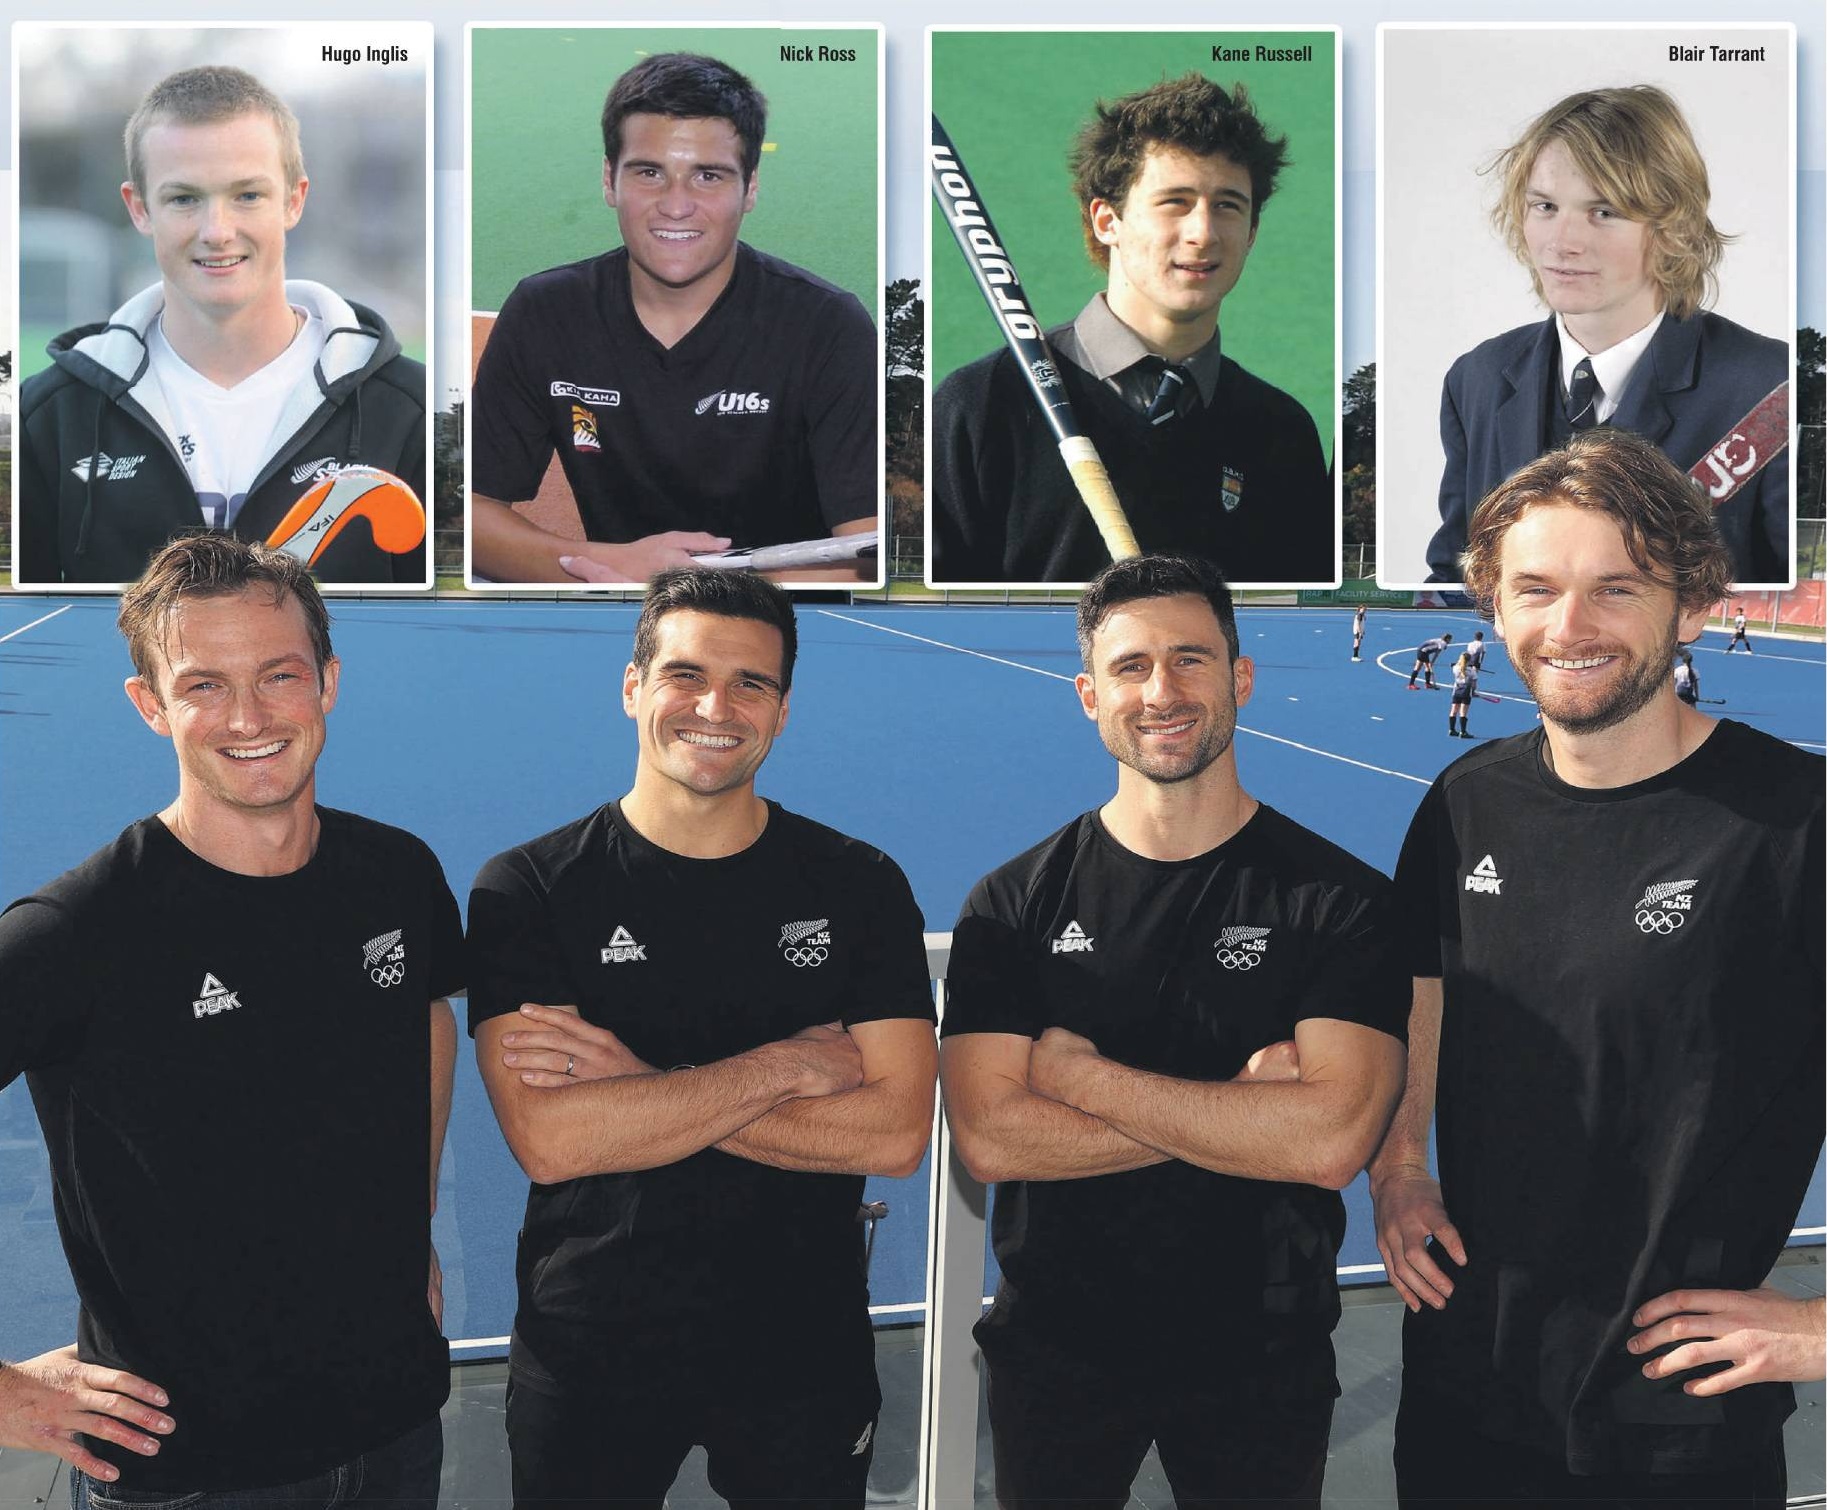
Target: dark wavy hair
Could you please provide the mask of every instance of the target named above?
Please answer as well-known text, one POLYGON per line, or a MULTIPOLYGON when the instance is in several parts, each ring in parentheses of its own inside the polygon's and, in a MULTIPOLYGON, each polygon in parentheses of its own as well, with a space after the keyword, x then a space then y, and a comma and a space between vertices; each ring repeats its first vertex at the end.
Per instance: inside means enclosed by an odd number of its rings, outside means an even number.
POLYGON ((1081 211, 1083 233, 1089 254, 1100 267, 1108 268, 1109 250, 1095 235, 1090 204, 1101 199, 1119 208, 1141 175, 1150 148, 1172 146, 1201 157, 1224 155, 1245 169, 1251 179, 1253 228, 1287 161, 1287 137, 1271 137, 1256 115, 1245 86, 1238 82, 1231 91, 1198 73, 1193 72, 1112 101, 1098 101, 1093 119, 1079 132, 1068 162, 1081 211))

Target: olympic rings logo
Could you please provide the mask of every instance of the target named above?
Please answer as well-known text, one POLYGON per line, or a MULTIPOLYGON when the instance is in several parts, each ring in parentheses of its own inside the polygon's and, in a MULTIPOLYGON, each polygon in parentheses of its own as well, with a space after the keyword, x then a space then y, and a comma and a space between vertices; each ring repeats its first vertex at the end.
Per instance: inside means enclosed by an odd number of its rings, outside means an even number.
POLYGON ((824 962, 828 955, 828 950, 820 945, 813 947, 794 947, 783 950, 784 958, 797 967, 814 967, 824 962))
POLYGON ((1682 926, 1685 920, 1682 913, 1646 909, 1638 911, 1635 915, 1635 922, 1643 933, 1669 934, 1682 926))
POLYGON ((395 962, 370 970, 372 980, 379 986, 390 987, 400 984, 404 977, 405 965, 395 962))
POLYGON ((1226 968, 1246 970, 1253 969, 1263 956, 1258 952, 1230 949, 1220 949, 1216 951, 1216 959, 1226 968))

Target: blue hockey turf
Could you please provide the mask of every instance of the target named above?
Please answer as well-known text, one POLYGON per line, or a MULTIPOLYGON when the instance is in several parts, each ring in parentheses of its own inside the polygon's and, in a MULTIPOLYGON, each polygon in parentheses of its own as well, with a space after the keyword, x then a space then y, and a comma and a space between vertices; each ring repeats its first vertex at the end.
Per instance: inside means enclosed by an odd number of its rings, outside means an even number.
MULTIPOLYGON (((906 868, 931 930, 946 931, 973 880, 1112 792, 1112 766, 1071 692, 1077 661, 1069 609, 801 606, 802 647, 789 725, 763 772, 762 789, 788 806, 882 847, 906 868)), ((635 741, 620 709, 620 680, 631 646, 633 607, 589 604, 352 603, 336 608, 335 638, 345 671, 319 780, 320 800, 411 829, 433 844, 461 901, 483 860, 623 792, 632 774, 635 741)), ((1387 871, 1426 783, 1468 745, 1446 737, 1446 693, 1405 689, 1415 642, 1449 629, 1459 644, 1480 626, 1473 614, 1372 611, 1363 662, 1351 663, 1349 610, 1255 608, 1240 615, 1244 648, 1257 662, 1256 697, 1240 716, 1239 763, 1249 791, 1387 871)), ((79 860, 176 790, 172 758, 120 693, 130 667, 113 625, 114 601, 0 598, 0 897, 15 897, 79 860)), ((467 1056, 463 1057, 435 1230, 446 1273, 446 1330, 454 1339, 500 1338, 512 1322, 514 1240, 525 1192, 467 1056)), ((69 1340, 75 1308, 56 1235, 42 1142, 22 1082, 0 1093, 0 1230, 10 1283, 0 1302, 0 1356, 20 1356, 69 1340)), ((1756 638, 1757 655, 1722 655, 1726 637, 1709 633, 1696 655, 1708 708, 1819 752, 1827 735, 1821 646, 1756 638)), ((924 1285, 928 1170, 904 1181, 872 1181, 869 1193, 893 1208, 876 1241, 872 1288, 883 1318, 918 1314, 924 1285)), ((1472 722, 1480 738, 1535 728, 1533 707, 1495 644, 1472 722)), ((1346 1196, 1352 1222, 1340 1266, 1380 1279, 1361 1180, 1346 1196)), ((1817 1231, 1825 1222, 1819 1170, 1798 1224, 1817 1231)))

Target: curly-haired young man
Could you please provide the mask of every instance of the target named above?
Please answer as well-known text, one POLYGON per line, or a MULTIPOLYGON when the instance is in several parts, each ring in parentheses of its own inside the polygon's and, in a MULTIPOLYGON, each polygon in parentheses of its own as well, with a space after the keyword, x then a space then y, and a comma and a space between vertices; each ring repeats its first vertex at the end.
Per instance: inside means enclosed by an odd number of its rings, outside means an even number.
MULTIPOLYGON (((1144 550, 1182 552, 1218 562, 1231 582, 1330 580, 1334 554, 1333 490, 1315 422, 1297 400, 1250 374, 1220 350, 1219 315, 1255 243, 1262 212, 1287 161, 1287 141, 1264 128, 1241 83, 1230 90, 1196 73, 1097 106, 1069 160, 1088 252, 1109 280, 1073 323, 1046 333, 1079 421, 1099 450, 1144 550)), ((933 576, 938 581, 1087 581, 1109 560, 1011 353, 1000 350, 952 373, 935 394, 933 576)))

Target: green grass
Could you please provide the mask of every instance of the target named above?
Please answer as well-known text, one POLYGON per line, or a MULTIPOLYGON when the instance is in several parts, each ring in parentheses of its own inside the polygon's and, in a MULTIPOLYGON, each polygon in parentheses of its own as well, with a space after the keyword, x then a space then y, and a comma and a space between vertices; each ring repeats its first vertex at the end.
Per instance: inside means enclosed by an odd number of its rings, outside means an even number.
MULTIPOLYGON (((1334 376, 1334 33, 1270 33, 1204 31, 1116 33, 937 33, 932 40, 932 103, 980 191, 1043 326, 1069 322, 1107 278, 1086 256, 1066 161, 1073 138, 1097 102, 1194 70, 1228 86, 1242 80, 1270 133, 1287 135, 1290 161, 1263 216, 1242 280, 1224 302, 1220 320, 1224 351, 1256 375, 1294 395, 1311 411, 1330 457, 1338 407, 1334 376), (1212 45, 1252 46, 1258 41, 1273 46, 1314 45, 1314 61, 1305 63, 1212 63, 1212 45)), ((1001 338, 941 213, 933 206, 932 373, 935 384, 957 367, 1001 346, 1001 338)))
POLYGON ((770 108, 756 207, 744 221, 743 240, 852 291, 873 314, 879 308, 881 279, 877 256, 877 31, 849 28, 579 28, 477 30, 473 33, 472 226, 472 309, 497 310, 517 281, 531 273, 596 255, 620 244, 614 213, 602 201, 600 113, 612 81, 647 54, 680 50, 710 54, 745 72, 768 99, 770 108), (784 63, 779 56, 782 43, 856 49, 855 63, 784 63))

